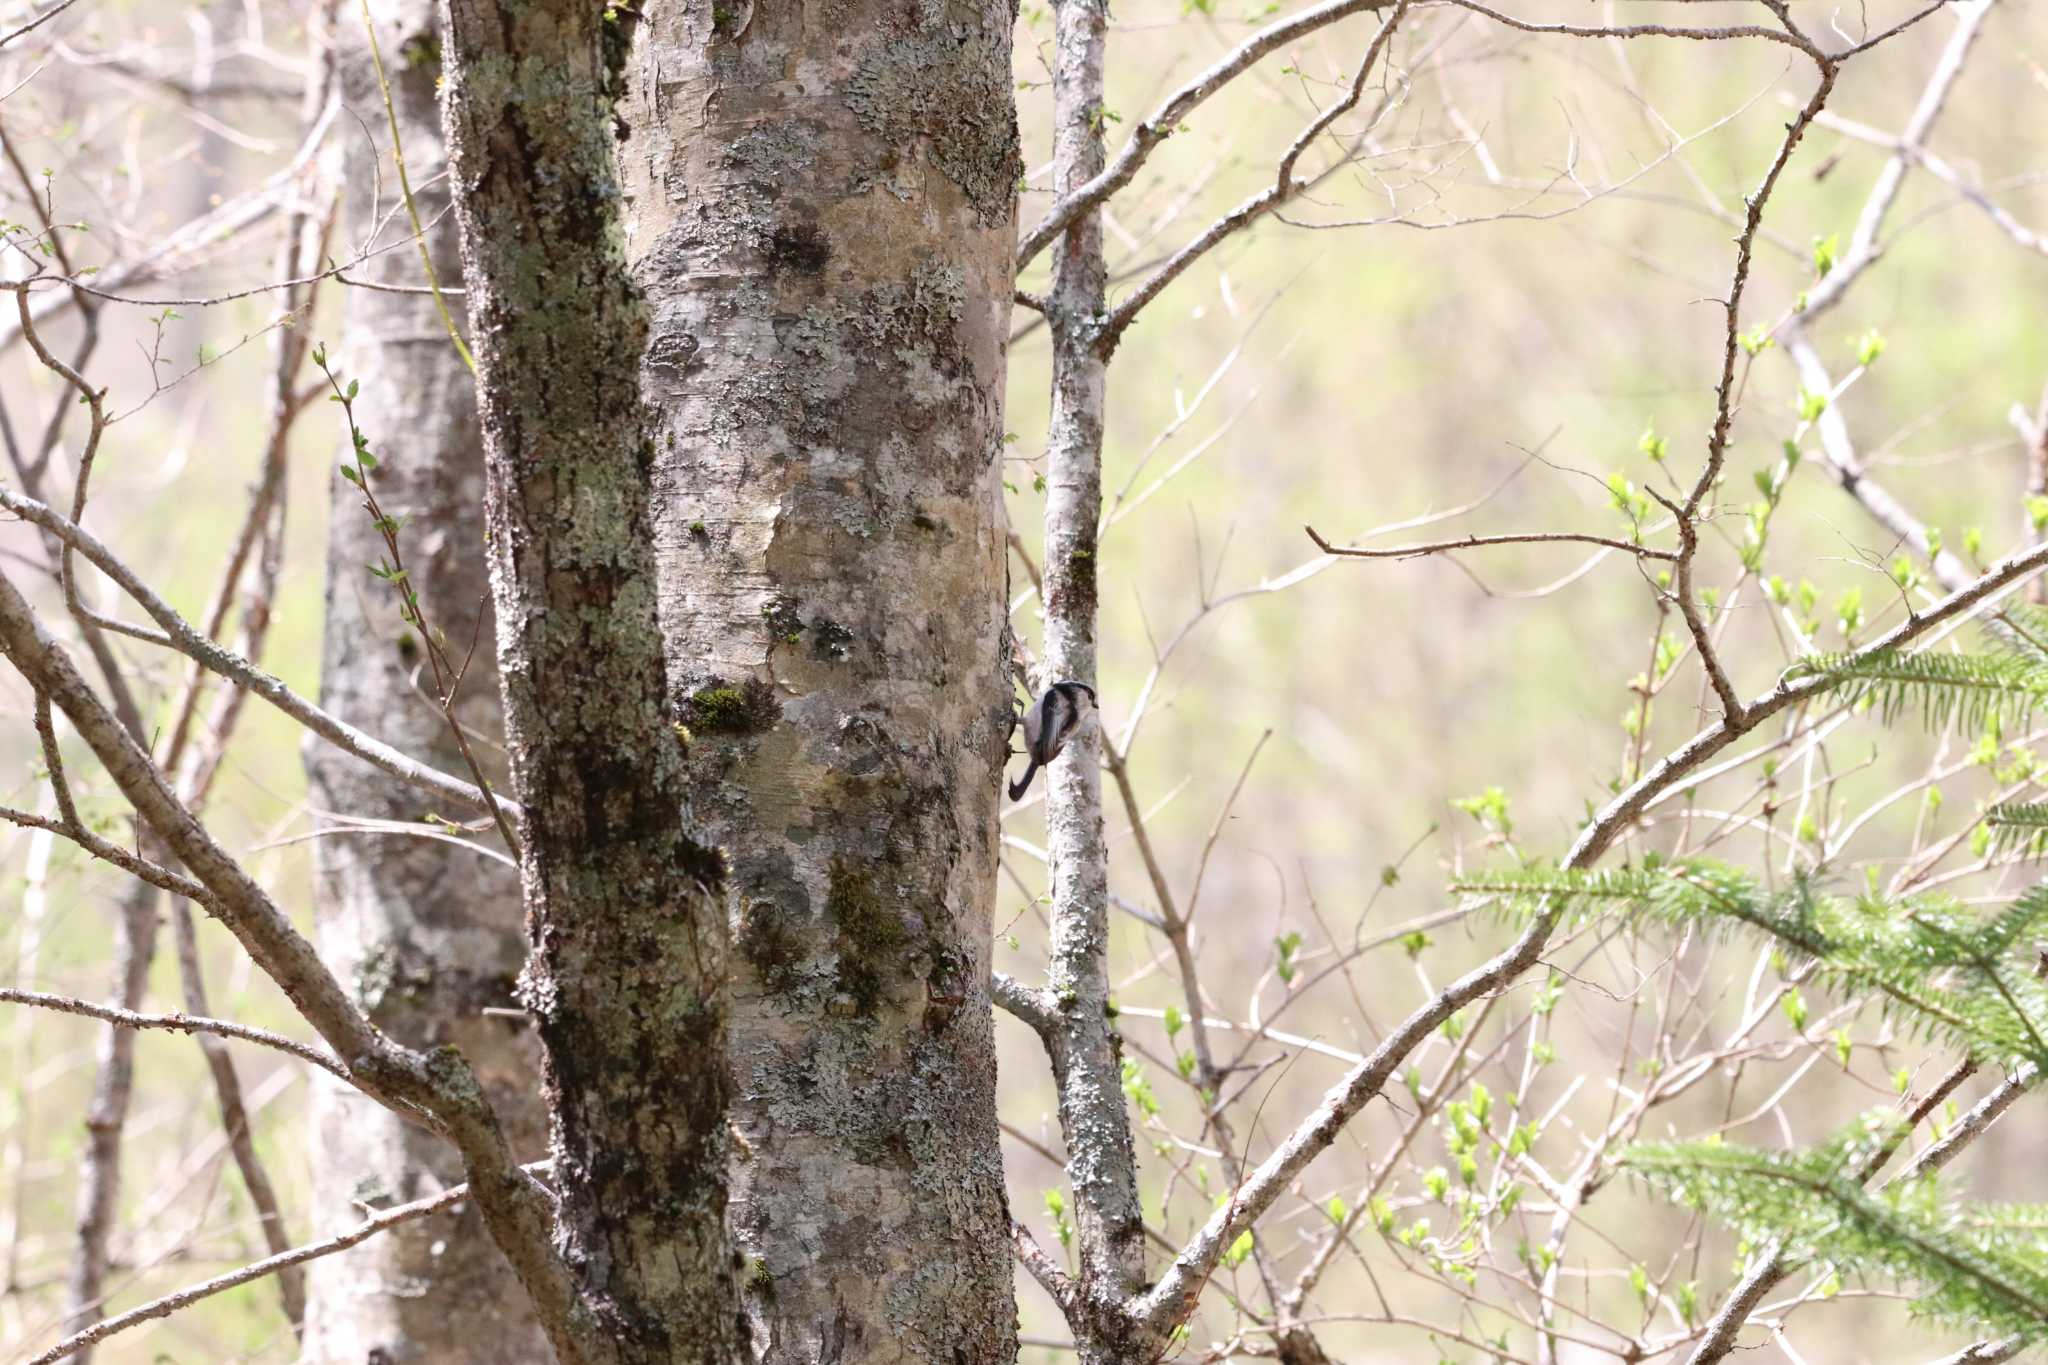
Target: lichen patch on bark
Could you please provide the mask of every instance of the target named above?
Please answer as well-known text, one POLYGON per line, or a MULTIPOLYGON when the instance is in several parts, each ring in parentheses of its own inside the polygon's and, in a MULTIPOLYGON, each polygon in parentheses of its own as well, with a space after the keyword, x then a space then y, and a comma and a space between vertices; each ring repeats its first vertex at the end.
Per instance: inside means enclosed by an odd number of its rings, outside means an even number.
POLYGON ((710 732, 688 721, 691 815, 727 853, 735 953, 734 1118, 746 1155, 734 1166, 733 1228, 753 1271, 744 1294, 757 1357, 771 1365, 838 1359, 1013 1361, 1015 1305, 994 1107, 994 1047, 987 992, 1002 724, 1006 719, 1002 402, 1019 163, 1010 86, 1008 0, 816 0, 802 7, 688 0, 653 13, 633 62, 626 152, 629 258, 653 305, 644 381, 653 409, 662 623, 678 702, 753 679, 772 689, 780 714, 764 733, 710 732), (917 1249, 946 1246, 945 1267, 917 1249))

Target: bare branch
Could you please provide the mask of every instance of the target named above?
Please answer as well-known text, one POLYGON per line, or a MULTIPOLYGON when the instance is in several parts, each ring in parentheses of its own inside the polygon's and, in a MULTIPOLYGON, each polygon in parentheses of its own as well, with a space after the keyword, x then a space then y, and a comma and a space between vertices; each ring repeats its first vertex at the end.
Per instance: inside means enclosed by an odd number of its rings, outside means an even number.
MULTIPOLYGON (((1937 581, 1952 592, 1971 581, 1969 569, 1956 555, 1944 548, 1929 556, 1933 544, 1927 526, 1885 487, 1868 476, 1857 453, 1840 404, 1831 397, 1815 421, 1821 438, 1823 458, 1841 488, 1863 507, 1872 519, 1929 560, 1937 581)), ((1837 390, 1803 326, 1796 322, 1783 329, 1786 350, 1797 366, 1803 386, 1812 394, 1833 395, 1837 390)))
MULTIPOLYGON (((490 809, 484 793, 474 786, 418 762, 327 713, 248 660, 202 636, 118 557, 92 534, 36 500, 0 486, 0 507, 54 534, 109 576, 164 629, 160 641, 267 701, 317 735, 384 772, 433 794, 481 810, 490 809)), ((516 811, 518 807, 506 796, 496 796, 498 805, 516 811)))
POLYGON ((1938 1140, 1932 1144, 1898 1174, 1896 1181, 1909 1182, 1943 1167, 1985 1131, 2039 1080, 2038 1074, 2030 1064, 2009 1076, 1981 1099, 1938 1140))
POLYGON ((227 1020, 180 1013, 146 1014, 100 1005, 77 998, 12 988, 0 988, 0 1003, 19 1004, 84 1016, 123 1028, 166 1030, 190 1034, 207 1033, 254 1043, 290 1054, 348 1080, 348 1070, 332 1053, 273 1032, 227 1020))
POLYGON ((1380 549, 1338 547, 1331 544, 1312 527, 1303 527, 1311 540, 1325 553, 1336 557, 1374 559, 1410 559, 1440 553, 1510 544, 1535 543, 1586 543, 1620 551, 1645 559, 1676 561, 1679 554, 1613 538, 1579 533, 1530 533, 1464 537, 1456 539, 1380 549))
POLYGON ((1746 198, 1744 224, 1736 240, 1737 253, 1726 301, 1721 374, 1716 389, 1715 412, 1702 471, 1682 506, 1673 506, 1682 543, 1674 577, 1674 594, 1709 681, 1729 720, 1740 722, 1741 704, 1720 662, 1712 634, 1702 615, 1694 580, 1694 563, 1698 547, 1698 520, 1702 502, 1720 478, 1731 433, 1740 337, 1740 310, 1751 270, 1754 248, 1769 199, 1791 157, 1829 97, 1839 69, 1802 38, 1800 45, 1815 61, 1821 74, 1816 89, 1788 127, 1776 154, 1755 191, 1746 198))
POLYGON ((1034 1279, 1066 1314, 1073 1316, 1080 1301, 1079 1289, 1073 1279, 1039 1245, 1035 1237, 1023 1223, 1013 1218, 1011 1225, 1012 1241, 1017 1260, 1029 1270, 1034 1279))
POLYGON ((2025 250, 2048 255, 2048 236, 2023 224, 2010 212, 1992 198, 1985 188, 1942 157, 1925 147, 1907 145, 1901 137, 1831 113, 1819 120, 1822 126, 1851 137, 1901 152, 1911 164, 1924 170, 1987 215, 1996 227, 2025 250))
POLYGON ((1056 1025, 1043 992, 1025 985, 1004 972, 991 973, 991 996, 995 1005, 1025 1023, 1050 1044, 1056 1032, 1056 1025))
POLYGON ((2014 1336, 1998 1340, 1979 1342, 1932 1363, 1932 1365, 1998 1365, 2017 1356, 2029 1343, 2025 1337, 2014 1336))
MULTIPOLYGON (((1345 94, 1323 111, 1299 134, 1278 163, 1274 183, 1220 219, 1176 253, 1118 305, 1104 325, 1098 343, 1106 353, 1112 351, 1138 313, 1195 262, 1221 242, 1275 210, 1343 164, 1342 158, 1312 180, 1297 180, 1292 170, 1299 157, 1338 120, 1361 101, 1368 79, 1407 10, 1409 0, 1396 0, 1392 11, 1373 38, 1345 94)), ((1383 99, 1380 112, 1384 112, 1388 102, 1383 99)))
MULTIPOLYGON (((1509 948, 1455 980, 1410 1015, 1327 1094, 1313 1112, 1249 1175, 1231 1198, 1208 1219, 1158 1281, 1129 1307, 1134 1318, 1154 1331, 1169 1330, 1191 1312, 1201 1288, 1230 1243, 1259 1217, 1383 1087, 1409 1055, 1459 1008, 1506 985, 1535 963, 1556 926, 1560 906, 1541 912, 1509 948)), ((1582 831, 1562 864, 1571 870, 1591 867, 1656 797, 1761 723, 1820 692, 1828 683, 1825 677, 1787 674, 1775 687, 1701 732, 1604 805, 1582 831)), ((2000 561, 1968 587, 1905 620, 1858 651, 1855 658, 1896 650, 1976 608, 2048 564, 2048 546, 2035 546, 2000 561)))
MULTIPOLYGON (((91 286, 78 279, 44 277, 32 291, 43 295, 43 302, 31 310, 34 321, 39 325, 78 305, 85 296, 120 302, 155 304, 160 301, 127 299, 107 292, 120 287, 162 277, 188 265, 205 254, 233 246, 242 234, 281 210, 293 196, 295 185, 313 162, 340 107, 338 99, 330 102, 315 127, 301 142, 291 162, 255 190, 231 200, 171 232, 138 258, 106 267, 94 276, 91 286)), ((0 322, 0 354, 4 352, 24 335, 18 324, 0 322)), ((252 292, 263 292, 281 285, 266 285, 252 292)), ((194 303, 211 303, 225 300, 203 299, 194 303)))
POLYGON ((12 42, 62 14, 76 4, 79 0, 59 0, 54 6, 0 38, 0 48, 4 48, 12 42))
MULTIPOLYGON (((462 1202, 471 1196, 469 1184, 460 1184, 431 1196, 386 1210, 346 1232, 250 1264, 107 1319, 64 1339, 32 1360, 29 1365, 53 1365, 133 1325, 165 1317, 186 1306, 263 1277, 347 1249, 393 1227, 422 1218, 462 1202)), ((543 1160, 517 1169, 529 1175, 544 1174, 553 1164, 543 1160)))
MULTIPOLYGON (((274 1255, 284 1254, 290 1247, 283 1216, 269 1172, 256 1148, 238 1074, 226 1044, 210 1029, 196 1033, 212 1082, 226 1137, 238 1171, 255 1212, 263 1239, 274 1255)), ((197 1017, 204 1017, 209 1009, 190 906, 180 898, 171 904, 171 926, 186 1007, 197 1017)), ((305 1284, 303 1272, 287 1266, 278 1272, 281 1305, 293 1332, 303 1338, 305 1311, 305 1284)))
POLYGON ((1079 217, 1131 181, 1153 149, 1174 133, 1197 107, 1271 52, 1353 14, 1387 8, 1395 0, 1327 0, 1292 17, 1265 27, 1185 84, 1136 127, 1116 161, 1071 190, 1065 190, 1045 217, 1021 237, 1018 252, 1019 272, 1079 217))
MULTIPOLYGON (((1045 775, 1049 859, 1053 874, 1047 997, 1057 1006, 1047 1044, 1057 1089, 1059 1120, 1068 1151, 1081 1285, 1090 1303, 1115 1303, 1138 1289, 1145 1277, 1143 1220, 1129 1115, 1125 1111, 1114 1023, 1109 1014, 1108 849, 1104 827, 1099 754, 1105 737, 1098 721, 1080 729, 1045 775)), ((1108 353, 1096 343, 1108 287, 1101 214, 1092 210, 1077 217, 1058 242, 1045 315, 1053 338, 1053 408, 1049 427, 1043 551, 1045 626, 1041 684, 1068 678, 1093 687, 1098 681, 1097 587, 1108 353)), ((1056 8, 1054 132, 1057 186, 1063 192, 1101 173, 1104 163, 1102 107, 1108 20, 1105 0, 1063 0, 1056 8)), ((1076 1333, 1090 1331, 1086 1321, 1069 1318, 1076 1333)))
MULTIPOLYGON (((1735 1347, 1738 1335, 1769 1291, 1796 1269, 1798 1262, 1787 1257, 1782 1241, 1775 1241, 1756 1254, 1743 1278, 1710 1318, 1697 1345, 1687 1359, 1686 1365, 1712 1365, 1726 1357, 1735 1347)), ((1955 1066, 1910 1109, 1892 1140, 1865 1154, 1849 1175, 1856 1180, 1867 1180, 1887 1162, 1901 1140, 1939 1106, 1977 1068, 1967 1059, 1955 1066)), ((1933 1166, 1922 1167, 1918 1161, 1897 1179, 1906 1180, 1933 1166)))
POLYGON ((45 629, 10 578, 0 571, 0 654, 62 710, 140 817, 211 894, 209 906, 342 1059, 355 1085, 403 1115, 424 1116, 454 1142, 476 1187, 486 1223, 543 1311, 569 1312, 575 1296, 566 1267, 552 1245, 552 1202, 512 1164, 504 1138, 476 1080, 460 1056, 446 1049, 422 1056, 397 1045, 373 1026, 269 894, 220 847, 177 798, 139 744, 116 722, 45 629))
POLYGON ((1496 11, 1474 0, 1448 0, 1452 5, 1473 11, 1507 27, 1532 34, 1609 39, 1630 39, 1642 37, 1665 37, 1701 41, 1721 41, 1744 38, 1755 38, 1791 46, 1812 55, 1811 46, 1797 35, 1778 28, 1761 25, 1740 25, 1711 28, 1688 28, 1656 24, 1584 26, 1580 25, 1531 23, 1496 11))
POLYGON ((1843 256, 1808 293, 1800 322, 1807 324, 1835 307, 1868 267, 1883 253, 1878 239, 1918 149, 1942 111, 1995 0, 1958 0, 1947 6, 1957 15, 1957 24, 1915 106, 1891 156, 1881 170, 1869 193, 1843 256))

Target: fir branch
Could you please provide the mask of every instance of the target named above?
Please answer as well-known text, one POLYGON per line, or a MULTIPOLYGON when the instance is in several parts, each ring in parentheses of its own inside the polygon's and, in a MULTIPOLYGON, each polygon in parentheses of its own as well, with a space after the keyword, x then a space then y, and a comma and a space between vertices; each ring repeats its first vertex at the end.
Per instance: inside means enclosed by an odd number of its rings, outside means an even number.
POLYGON ((1893 1021, 1913 1035, 1947 1037, 1978 1061, 2003 1065, 2018 1056, 2048 1068, 2048 991, 2034 970, 2040 953, 2034 940, 2048 937, 2048 889, 2035 888, 1989 919, 1978 919, 1950 901, 1932 896, 1893 900, 1829 896, 1810 878, 1799 878, 1783 889, 1766 889, 1747 871, 1709 859, 1697 858, 1603 871, 1534 867, 1489 872, 1452 883, 1456 892, 1497 896, 1505 909, 1525 917, 1619 904, 1638 917, 1704 930, 1750 930, 1815 966, 1819 977, 1851 996, 1872 996, 1893 1021))
POLYGON ((1981 729, 1994 715, 2002 719, 2023 719, 2048 697, 2048 667, 2027 652, 2011 651, 1986 655, 1881 651, 1858 654, 1817 656, 1796 666, 1797 674, 1819 680, 1821 691, 1851 703, 1870 702, 1890 725, 1908 708, 1921 710, 1930 726, 1941 729, 1953 722, 1965 729, 1981 729))
POLYGON ((1919 1309, 1944 1320, 2034 1337, 2048 1335, 2048 1268, 2037 1246, 2019 1247, 1997 1237, 1973 1235, 1969 1219, 1938 1201, 1932 1180, 1874 1195, 1844 1173, 1852 1156, 1882 1125, 1865 1123, 1836 1141, 1806 1152, 1780 1153, 1707 1142, 1642 1144, 1622 1154, 1623 1167, 1688 1204, 1758 1236, 1780 1238, 1804 1254, 1847 1270, 1876 1271, 1920 1287, 1919 1309))
POLYGON ((2034 802, 2009 802, 1992 805, 1986 812, 1984 821, 1992 834, 1992 847, 1997 853, 2007 855, 2021 853, 2036 855, 2048 850, 2048 803, 2034 802))

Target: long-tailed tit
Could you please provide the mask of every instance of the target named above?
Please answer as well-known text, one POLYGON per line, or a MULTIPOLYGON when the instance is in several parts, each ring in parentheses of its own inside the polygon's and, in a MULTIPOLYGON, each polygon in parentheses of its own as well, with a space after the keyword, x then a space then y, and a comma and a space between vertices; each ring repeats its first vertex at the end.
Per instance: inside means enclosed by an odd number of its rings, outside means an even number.
POLYGON ((1039 769, 1048 765, 1060 754, 1070 738, 1096 706, 1095 692, 1088 685, 1069 680, 1053 683, 1024 714, 1023 727, 1029 764, 1022 776, 1008 787, 1010 800, 1019 800, 1039 769))

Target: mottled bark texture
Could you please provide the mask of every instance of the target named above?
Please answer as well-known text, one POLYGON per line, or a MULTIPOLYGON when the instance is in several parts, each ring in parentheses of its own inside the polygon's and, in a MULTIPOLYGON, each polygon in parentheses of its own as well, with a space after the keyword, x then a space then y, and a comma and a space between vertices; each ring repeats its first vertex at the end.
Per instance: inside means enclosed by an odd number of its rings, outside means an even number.
POLYGON ((555 1235, 577 1292, 575 1335, 583 1358, 637 1362, 726 1362, 737 1350, 736 1264, 726 1236, 726 964, 722 860, 685 832, 684 743, 668 710, 648 490, 654 455, 638 392, 647 312, 626 271, 619 229, 613 104, 636 12, 580 0, 445 0, 446 108, 489 471, 487 518, 508 751, 524 818, 522 878, 532 951, 520 990, 544 1043, 559 1209, 555 1235))
POLYGON ((673 704, 688 733, 692 817, 727 855, 733 936, 734 1226, 754 1354, 764 1362, 878 1361, 1009 1362, 1016 1352, 1013 1274, 998 1139, 988 957, 997 855, 997 804, 1011 715, 1004 649, 1003 387, 1019 158, 1010 76, 1011 6, 1003 0, 820 0, 806 4, 689 0, 649 7, 632 56, 622 164, 628 196, 629 254, 653 310, 643 383, 656 418, 657 545, 673 704))
MULTIPOLYGON (((537 1039, 516 1020, 483 1016, 485 1006, 510 1007, 525 948, 518 874, 502 864, 441 841, 340 832, 315 842, 317 936, 322 954, 376 1025, 409 1047, 455 1044, 470 1061, 521 1160, 542 1156, 546 1140, 537 1039)), ((479 640, 456 706, 480 756, 494 754, 500 729, 483 517, 484 464, 473 379, 450 341, 431 296, 350 289, 333 364, 362 387, 355 406, 379 460, 372 482, 385 511, 404 520, 401 536, 428 619, 443 628, 458 661, 479 640)), ((310 1264, 305 1364, 540 1365, 555 1360, 511 1271, 469 1202, 310 1264)), ((435 701, 432 674, 389 586, 367 574, 384 549, 357 490, 328 469, 332 496, 321 704, 332 713, 451 773, 464 763, 435 701)), ((337 1079, 316 1077, 315 1234, 324 1235, 361 1222, 359 1203, 377 1208, 426 1196, 466 1178, 450 1145, 337 1079)), ((387 117, 360 13, 351 3, 337 26, 347 110, 345 230, 350 245, 400 243, 350 272, 370 282, 418 287, 423 273, 396 190, 387 117)), ((436 82, 441 73, 435 0, 376 0, 371 7, 408 167, 441 279, 459 278, 458 240, 449 205, 436 82)), ((305 750, 313 806, 324 814, 414 822, 432 808, 431 800, 331 745, 310 739, 305 750)))

